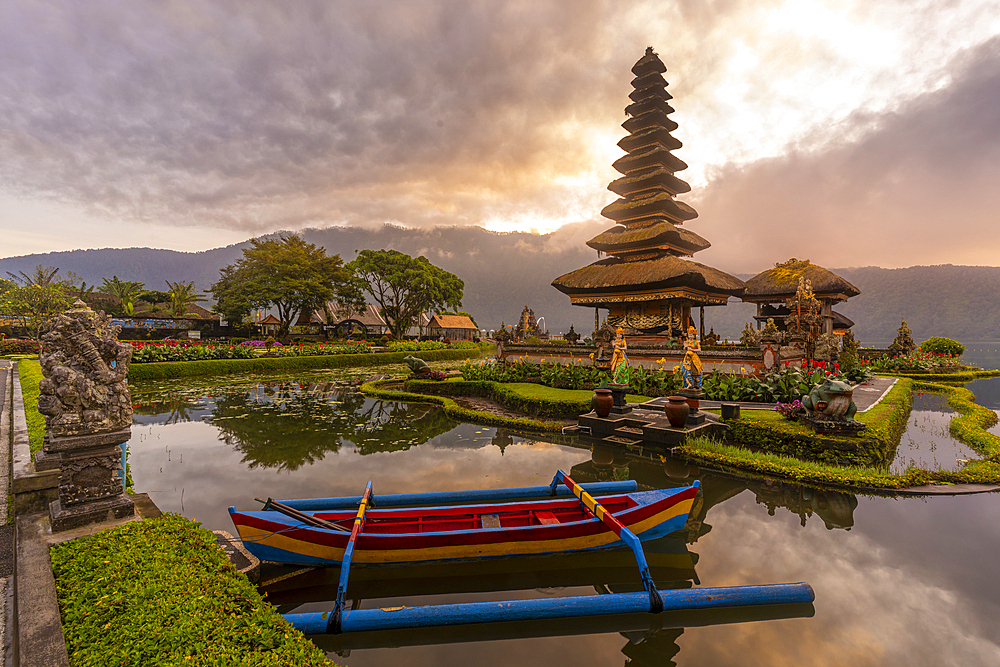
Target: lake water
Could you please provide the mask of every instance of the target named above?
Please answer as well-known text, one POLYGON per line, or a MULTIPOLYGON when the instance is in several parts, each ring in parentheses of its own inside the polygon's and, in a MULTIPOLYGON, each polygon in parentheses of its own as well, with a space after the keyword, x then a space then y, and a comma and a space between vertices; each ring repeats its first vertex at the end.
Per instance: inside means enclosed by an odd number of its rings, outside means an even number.
MULTIPOLYGON (((753 614, 643 616, 594 624, 578 621, 318 638, 334 662, 352 666, 396 664, 420 666, 541 664, 616 665, 960 665, 964 667, 1000 664, 1000 497, 996 494, 925 498, 887 498, 819 491, 788 484, 746 479, 686 466, 673 460, 647 460, 571 442, 556 443, 453 421, 436 408, 370 400, 337 383, 345 374, 315 372, 295 383, 271 381, 208 387, 134 387, 136 411, 130 457, 135 485, 165 511, 177 511, 213 529, 233 530, 226 507, 255 508, 254 497, 285 498, 359 494, 368 479, 374 480, 376 494, 545 484, 560 467, 581 481, 631 477, 643 488, 667 488, 701 480, 705 494, 682 538, 659 546, 651 564, 660 586, 719 586, 806 581, 816 590, 816 601, 812 608, 791 610, 795 617, 753 621, 753 614)), ((526 574, 455 568, 444 573, 398 571, 390 582, 360 576, 353 590, 366 607, 583 594, 636 588, 638 580, 620 554, 616 562, 577 557, 526 574), (524 586, 494 594, 485 591, 524 586)), ((312 600, 324 589, 314 587, 281 592, 280 610, 327 610, 331 603, 312 600)), ((930 396, 924 410, 915 410, 911 437, 944 437, 947 422, 922 422, 921 412, 943 414, 930 396)), ((1000 380, 970 383, 983 403, 1000 409, 1000 380)))

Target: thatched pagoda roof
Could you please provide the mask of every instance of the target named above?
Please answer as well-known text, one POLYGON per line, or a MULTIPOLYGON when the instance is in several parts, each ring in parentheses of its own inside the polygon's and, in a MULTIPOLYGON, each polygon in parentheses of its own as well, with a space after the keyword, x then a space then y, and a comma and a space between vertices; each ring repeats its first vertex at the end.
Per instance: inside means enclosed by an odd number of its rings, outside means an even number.
POLYGON ((670 150, 675 150, 681 148, 683 144, 679 140, 672 136, 666 128, 654 126, 636 132, 629 135, 620 140, 617 145, 624 150, 628 152, 647 146, 659 145, 670 150))
POLYGON ((654 73, 663 73, 668 70, 659 58, 657 54, 653 52, 652 47, 647 47, 643 57, 639 59, 631 69, 632 73, 638 77, 642 77, 654 73))
POLYGON ((813 293, 818 297, 825 296, 846 299, 860 294, 860 290, 846 280, 829 271, 806 260, 797 260, 793 258, 753 277, 746 282, 746 290, 742 297, 744 301, 779 301, 796 295, 799 279, 803 277, 810 281, 813 293))
POLYGON ((698 217, 698 213, 686 203, 676 200, 669 193, 661 192, 654 195, 630 200, 625 198, 619 199, 602 209, 601 215, 617 222, 622 222, 652 217, 667 217, 677 222, 681 223, 698 217))
POLYGON ((658 187, 674 194, 682 194, 691 191, 691 186, 665 169, 661 168, 634 176, 624 176, 608 184, 608 190, 623 196, 636 191, 658 187))
POLYGON ((597 291, 629 291, 640 289, 683 287, 718 295, 738 296, 743 292, 744 282, 717 269, 671 255, 666 255, 652 259, 637 261, 626 261, 616 258, 607 258, 559 277, 551 284, 562 292, 571 295, 597 291))
POLYGON ((656 168, 663 168, 670 172, 675 172, 687 169, 688 165, 674 155, 667 149, 658 145, 654 145, 647 149, 627 154, 614 162, 612 167, 624 175, 631 175, 640 170, 656 168))
POLYGON ((683 249, 692 254, 712 246, 709 242, 693 232, 676 226, 672 223, 665 220, 649 226, 628 228, 617 226, 607 230, 587 242, 588 246, 605 253, 612 254, 668 245, 683 249))
POLYGON ((675 130, 679 127, 677 123, 671 119, 661 110, 654 109, 629 118, 620 125, 627 131, 633 133, 655 127, 661 127, 671 132, 675 130))

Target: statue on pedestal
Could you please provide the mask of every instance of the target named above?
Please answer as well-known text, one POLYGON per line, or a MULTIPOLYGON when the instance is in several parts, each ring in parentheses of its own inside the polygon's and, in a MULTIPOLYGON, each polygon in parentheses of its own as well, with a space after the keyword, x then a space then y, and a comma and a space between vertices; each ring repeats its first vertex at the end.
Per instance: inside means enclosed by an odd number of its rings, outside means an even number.
POLYGON ((46 417, 46 437, 45 452, 48 457, 58 456, 60 473, 59 498, 50 504, 51 529, 58 531, 113 518, 123 518, 134 513, 133 503, 124 493, 122 462, 122 449, 131 436, 132 406, 126 378, 132 351, 131 345, 117 341, 118 329, 104 313, 96 313, 78 299, 72 309, 56 317, 45 326, 41 338, 46 345, 39 362, 44 376, 39 385, 38 411, 46 417))
POLYGON ((689 326, 687 337, 684 344, 685 351, 685 355, 680 367, 681 371, 681 375, 684 382, 684 389, 695 390, 700 390, 702 378, 702 363, 699 356, 701 347, 697 337, 697 331, 694 326, 689 326))
POLYGON ((614 383, 621 385, 628 385, 630 376, 630 368, 627 356, 627 343, 625 338, 623 329, 619 327, 612 342, 614 349, 610 366, 614 383))

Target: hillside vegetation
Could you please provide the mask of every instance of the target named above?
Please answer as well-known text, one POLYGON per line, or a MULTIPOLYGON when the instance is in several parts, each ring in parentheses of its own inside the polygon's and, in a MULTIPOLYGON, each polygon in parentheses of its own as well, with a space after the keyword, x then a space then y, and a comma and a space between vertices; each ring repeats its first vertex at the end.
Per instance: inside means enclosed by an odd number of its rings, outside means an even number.
MULTIPOLYGON (((548 235, 490 232, 473 226, 422 230, 385 226, 379 229, 339 228, 303 231, 301 236, 350 262, 358 249, 392 248, 414 256, 423 255, 436 265, 460 277, 466 284, 462 310, 473 314, 481 327, 495 328, 502 322, 513 325, 526 304, 553 334, 567 330, 571 324, 584 335, 593 330, 594 310, 571 306, 567 298, 550 285, 554 278, 595 261, 597 255, 584 242, 608 225, 580 223, 548 235)), ((891 269, 875 267, 830 269, 858 287, 862 293, 836 309, 856 322, 855 333, 862 342, 891 340, 904 317, 918 342, 937 334, 962 341, 1000 340, 1000 309, 994 307, 1000 291, 1000 268, 941 265, 891 269)), ((192 280, 204 292, 217 280, 219 268, 235 261, 249 242, 197 253, 142 248, 69 251, 0 259, 0 273, 33 270, 39 263, 74 272, 89 283, 97 283, 109 275, 145 283, 147 289, 160 289, 167 280, 192 280)), ((728 306, 706 308, 706 327, 713 327, 719 335, 735 339, 755 311, 755 306, 732 300, 728 306)))

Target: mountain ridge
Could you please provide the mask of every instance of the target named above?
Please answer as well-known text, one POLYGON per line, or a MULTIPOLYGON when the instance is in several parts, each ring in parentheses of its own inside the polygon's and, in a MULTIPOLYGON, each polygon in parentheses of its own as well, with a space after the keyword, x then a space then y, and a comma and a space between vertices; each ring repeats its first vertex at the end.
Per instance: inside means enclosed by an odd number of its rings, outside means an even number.
MULTIPOLYGON (((600 223, 577 223, 545 235, 522 232, 493 232, 477 227, 441 227, 415 230, 386 224, 380 228, 338 227, 302 230, 298 235, 349 262, 361 248, 390 248, 412 255, 423 255, 434 264, 459 276, 466 284, 464 306, 486 329, 515 323, 525 305, 531 308, 553 334, 568 330, 570 323, 585 336, 593 330, 594 310, 572 306, 567 298, 550 285, 555 277, 594 262, 597 255, 584 242, 608 226, 600 223)), ((1000 289, 1000 267, 945 264, 888 269, 875 266, 829 269, 859 287, 861 295, 834 308, 856 322, 854 332, 861 341, 890 341, 904 317, 919 341, 937 334, 961 340, 1000 340, 1000 311, 994 308, 1000 289)), ((165 280, 193 280, 199 289, 205 292, 218 277, 219 268, 236 261, 252 239, 195 253, 151 248, 110 248, 62 251, 0 258, 0 275, 30 271, 40 264, 74 272, 90 285, 110 276, 143 282, 147 289, 165 289, 165 280)), ((706 308, 705 323, 723 337, 737 338, 745 323, 752 320, 756 306, 732 300, 728 306, 706 308)), ((745 280, 753 274, 733 274, 745 280)))

